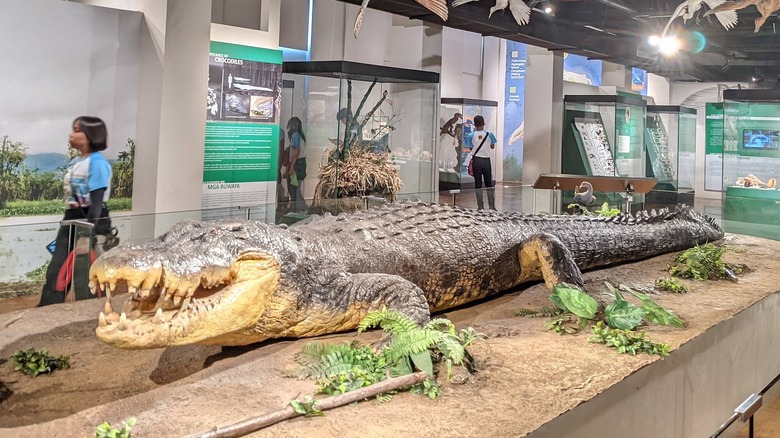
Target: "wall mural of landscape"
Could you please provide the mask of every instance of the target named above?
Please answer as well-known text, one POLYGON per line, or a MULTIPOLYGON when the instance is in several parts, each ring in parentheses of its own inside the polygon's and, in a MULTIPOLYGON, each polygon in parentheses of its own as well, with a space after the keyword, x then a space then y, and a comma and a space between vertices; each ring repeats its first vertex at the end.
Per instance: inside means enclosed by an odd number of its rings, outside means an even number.
MULTIPOLYGON (((109 134, 108 148, 104 153, 113 166, 112 197, 109 206, 112 211, 131 210, 131 203, 137 117, 142 13, 50 0, 5 0, 0 18, 0 51, 3 55, 3 67, 0 71, 0 87, 3 103, 0 107, 0 267, 0 283, 37 278, 50 255, 44 246, 54 238, 64 209, 62 179, 65 168, 73 155, 68 146, 68 138, 74 118, 83 115, 99 116, 106 122, 109 134)), ((0 299, 5 292, 0 287, 0 299)))

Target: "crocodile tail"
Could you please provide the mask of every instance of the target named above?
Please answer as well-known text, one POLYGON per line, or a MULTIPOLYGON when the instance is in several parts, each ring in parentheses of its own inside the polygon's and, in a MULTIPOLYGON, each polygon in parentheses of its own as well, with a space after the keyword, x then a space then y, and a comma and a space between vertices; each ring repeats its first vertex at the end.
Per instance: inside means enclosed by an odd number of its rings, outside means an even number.
POLYGON ((723 236, 723 231, 714 219, 702 213, 696 211, 686 204, 680 204, 671 210, 667 208, 646 210, 642 210, 638 211, 634 214, 626 213, 621 213, 613 217, 601 219, 607 222, 618 224, 624 224, 639 225, 659 223, 676 219, 697 223, 706 226, 710 228, 710 234, 715 241, 723 236))
POLYGON ((675 209, 675 215, 686 220, 703 224, 711 228, 711 232, 712 240, 716 240, 722 238, 724 233, 722 229, 713 218, 697 211, 685 204, 680 204, 675 209))

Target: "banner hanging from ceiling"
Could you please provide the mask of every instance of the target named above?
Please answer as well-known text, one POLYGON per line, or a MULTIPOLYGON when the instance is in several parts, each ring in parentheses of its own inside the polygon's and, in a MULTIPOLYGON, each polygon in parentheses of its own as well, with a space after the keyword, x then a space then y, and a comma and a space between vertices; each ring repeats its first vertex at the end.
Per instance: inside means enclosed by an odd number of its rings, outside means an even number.
POLYGON ((525 83, 527 62, 527 53, 525 44, 507 40, 506 53, 506 65, 505 76, 503 142, 503 181, 522 181, 523 156, 525 83))

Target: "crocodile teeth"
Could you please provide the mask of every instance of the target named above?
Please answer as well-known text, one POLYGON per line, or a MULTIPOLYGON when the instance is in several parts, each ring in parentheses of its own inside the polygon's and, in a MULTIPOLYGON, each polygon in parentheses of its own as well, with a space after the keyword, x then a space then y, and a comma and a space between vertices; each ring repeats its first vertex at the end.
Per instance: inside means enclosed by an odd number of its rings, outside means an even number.
POLYGON ((135 286, 128 284, 128 292, 131 294, 133 294, 137 293, 138 289, 135 286))
POLYGON ((192 295, 187 295, 184 299, 182 303, 181 310, 186 311, 190 305, 192 299, 192 295))
POLYGON ((103 312, 100 312, 99 317, 99 327, 103 327, 107 326, 107 323, 105 315, 103 312))
POLYGON ((90 280, 89 283, 89 287, 91 294, 95 295, 97 292, 97 288, 98 286, 96 281, 94 280, 90 280))
POLYGON ((182 296, 180 295, 176 295, 173 297, 173 301, 174 305, 178 306, 180 303, 182 299, 182 296))
POLYGON ((105 304, 104 309, 105 314, 110 315, 112 312, 113 314, 113 309, 109 300, 107 300, 105 304))
POLYGON ((155 314, 153 321, 156 324, 160 324, 162 321, 163 312, 162 308, 158 308, 155 314))
POLYGON ((149 297, 151 293, 151 290, 149 289, 143 289, 140 291, 140 295, 142 299, 145 299, 149 297))
POLYGON ((123 331, 127 329, 127 318, 125 312, 122 312, 122 313, 119 320, 118 326, 118 330, 123 331))
POLYGON ((116 282, 111 282, 108 284, 110 288, 110 292, 114 293, 113 292, 115 291, 117 284, 116 282))

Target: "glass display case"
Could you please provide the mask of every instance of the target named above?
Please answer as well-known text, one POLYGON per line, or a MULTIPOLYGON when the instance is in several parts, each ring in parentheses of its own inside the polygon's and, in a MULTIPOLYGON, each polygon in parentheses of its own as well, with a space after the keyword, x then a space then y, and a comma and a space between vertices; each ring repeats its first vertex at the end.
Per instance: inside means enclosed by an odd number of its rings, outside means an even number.
POLYGON ((780 195, 776 180, 780 177, 780 88, 771 90, 724 90, 723 178, 723 218, 725 231, 775 239, 780 239, 780 195))
POLYGON ((646 176, 656 178, 658 182, 654 188, 647 196, 647 203, 659 207, 681 203, 692 204, 694 196, 696 133, 696 120, 697 110, 681 106, 651 105, 647 107, 647 116, 645 137, 646 157, 646 176))
MULTIPOLYGON (((480 114, 485 118, 486 130, 496 135, 498 106, 497 102, 492 101, 462 98, 442 98, 439 110, 439 128, 437 156, 439 184, 439 190, 448 190, 474 187, 474 180, 472 176, 468 175, 467 168, 463 165, 465 157, 463 139, 474 130, 473 117, 480 114)), ((494 158, 493 163, 498 162, 494 158)))
POLYGON ((612 96, 596 95, 568 95, 564 97, 565 107, 562 152, 562 173, 569 174, 603 176, 622 176, 645 177, 645 159, 644 140, 646 117, 646 103, 642 98, 619 95, 612 96))
MULTIPOLYGON (((647 104, 640 96, 617 95, 564 95, 563 138, 561 160, 561 170, 563 174, 590 176, 608 176, 645 177, 645 153, 644 141, 647 104)), ((597 194, 594 208, 606 202, 612 205, 618 205, 624 202, 622 198, 626 194, 614 193, 597 194)), ((563 212, 574 201, 574 187, 562 189, 563 212)), ((644 203, 644 195, 636 194, 631 205, 640 205, 644 203)))
POLYGON ((437 170, 439 73, 364 64, 344 61, 323 61, 319 62, 285 62, 283 79, 294 83, 292 96, 283 95, 283 107, 289 104, 296 112, 292 115, 301 119, 306 138, 306 176, 300 184, 305 200, 320 211, 349 211, 349 204, 358 207, 364 205, 367 198, 416 199, 432 202, 437 194, 437 170))

